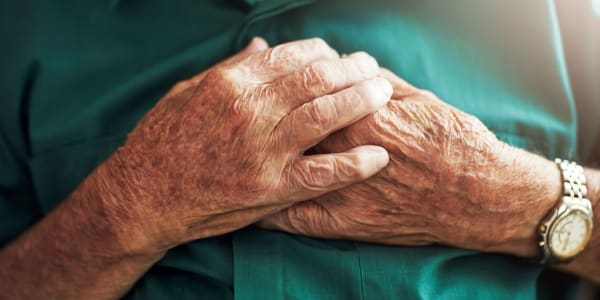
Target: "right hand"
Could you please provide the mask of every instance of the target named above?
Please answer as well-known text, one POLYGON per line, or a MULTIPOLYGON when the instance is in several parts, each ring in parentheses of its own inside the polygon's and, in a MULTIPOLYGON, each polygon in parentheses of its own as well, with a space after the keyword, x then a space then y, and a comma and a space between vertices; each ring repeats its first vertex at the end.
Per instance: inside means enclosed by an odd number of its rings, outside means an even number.
POLYGON ((130 134, 126 142, 105 164, 104 184, 111 187, 110 213, 128 215, 130 220, 122 226, 136 223, 141 233, 153 246, 164 250, 185 242, 231 232, 300 201, 307 200, 372 176, 388 163, 388 154, 383 148, 375 146, 360 146, 341 153, 305 156, 304 152, 332 133, 385 106, 393 92, 388 81, 377 77, 379 70, 376 60, 364 53, 358 53, 342 58, 321 39, 309 39, 285 44, 268 49, 264 41, 256 40, 248 47, 266 48, 251 54, 239 54, 188 80, 178 83, 140 122, 130 134))

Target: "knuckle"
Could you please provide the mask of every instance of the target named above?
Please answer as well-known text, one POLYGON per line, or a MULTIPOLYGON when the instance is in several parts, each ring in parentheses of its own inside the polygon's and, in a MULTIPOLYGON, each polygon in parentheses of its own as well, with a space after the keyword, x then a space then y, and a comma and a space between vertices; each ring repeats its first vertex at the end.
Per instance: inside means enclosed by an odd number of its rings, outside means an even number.
POLYGON ((285 52, 285 47, 281 45, 271 48, 264 52, 263 56, 261 56, 261 61, 257 63, 259 64, 257 65, 263 65, 268 67, 272 67, 276 65, 277 63, 278 57, 285 57, 285 55, 281 52, 285 52))
POLYGON ((338 165, 338 171, 340 179, 345 182, 351 182, 367 178, 368 174, 364 171, 367 166, 367 162, 359 157, 358 155, 353 155, 347 159, 344 163, 338 165))
POLYGON ((294 205, 287 210, 286 220, 290 227, 294 228, 294 230, 300 234, 315 236, 327 236, 331 235, 332 222, 336 222, 331 216, 324 206, 317 201, 312 201, 294 205))
POLYGON ((386 104, 390 98, 391 94, 384 84, 388 84, 383 80, 369 80, 354 86, 338 94, 344 94, 346 99, 345 107, 350 111, 357 113, 370 112, 374 112, 386 104))
POLYGON ((307 53, 314 53, 319 54, 318 56, 330 57, 331 58, 337 55, 333 49, 323 40, 318 38, 311 39, 279 45, 272 48, 265 52, 265 63, 275 65, 276 61, 282 60, 290 62, 296 62, 300 60, 299 57, 306 56, 307 53))
POLYGON ((357 96, 361 99, 367 109, 371 110, 375 110, 379 108, 383 101, 390 97, 388 97, 383 86, 379 80, 370 80, 358 86, 355 91, 357 96))
POLYGON ((461 111, 457 117, 458 120, 458 118, 462 119, 463 127, 464 127, 468 130, 473 132, 477 132, 482 135, 487 133, 491 133, 480 119, 473 115, 462 112, 461 111))
POLYGON ((308 47, 315 50, 315 51, 324 52, 328 52, 332 50, 330 46, 321 38, 313 38, 308 40, 308 47))
POLYGON ((292 228, 300 233, 305 233, 308 228, 307 224, 313 219, 313 215, 306 209, 302 209, 303 206, 293 206, 286 210, 285 217, 286 223, 292 228))
POLYGON ((170 92, 178 92, 183 91, 187 89, 193 85, 188 81, 186 80, 183 81, 178 82, 171 88, 170 92))
POLYGON ((290 43, 285 50, 296 56, 300 56, 305 58, 299 61, 304 62, 306 58, 310 57, 314 59, 318 58, 321 59, 332 59, 339 58, 339 54, 332 48, 321 38, 313 38, 311 39, 303 40, 299 42, 290 43))
POLYGON ((432 91, 424 89, 419 89, 418 91, 418 95, 423 98, 431 100, 435 100, 439 99, 437 97, 432 91))
POLYGON ((333 96, 326 96, 322 97, 305 106, 306 121, 310 124, 312 124, 314 130, 318 132, 325 131, 332 127, 334 122, 338 117, 339 113, 333 101, 334 100, 333 96))
POLYGON ((374 57, 363 51, 359 51, 352 54, 350 58, 356 71, 362 74, 367 77, 376 76, 379 72, 379 66, 377 62, 374 57))
POLYGON ((310 160, 306 160, 299 163, 295 171, 296 176, 296 180, 302 188, 309 190, 321 190, 334 184, 335 182, 335 163, 331 160, 324 160, 318 161, 310 160))
POLYGON ((329 76, 330 72, 329 67, 325 62, 318 62, 307 66, 305 70, 302 75, 303 79, 304 88, 309 91, 315 96, 325 93, 329 92, 335 89, 336 84, 329 76))
POLYGON ((374 61, 373 57, 371 55, 364 51, 357 51, 352 54, 352 56, 357 58, 358 59, 365 60, 372 59, 374 61))

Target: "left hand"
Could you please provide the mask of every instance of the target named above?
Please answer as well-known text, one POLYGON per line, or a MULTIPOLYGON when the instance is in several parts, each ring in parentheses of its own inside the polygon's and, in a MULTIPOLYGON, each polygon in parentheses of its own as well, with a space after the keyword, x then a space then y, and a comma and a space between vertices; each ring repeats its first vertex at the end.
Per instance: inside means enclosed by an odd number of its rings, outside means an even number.
POLYGON ((300 203, 262 220, 258 226, 322 238, 347 239, 397 245, 422 245, 438 243, 482 251, 504 252, 524 256, 533 256, 537 254, 535 227, 560 196, 560 173, 553 163, 541 157, 512 147, 500 141, 478 119, 443 102, 430 92, 418 89, 408 84, 385 69, 381 73, 394 85, 394 94, 387 107, 328 138, 315 148, 319 152, 340 152, 362 144, 381 145, 391 154, 388 167, 367 181, 327 194, 311 201, 300 203))

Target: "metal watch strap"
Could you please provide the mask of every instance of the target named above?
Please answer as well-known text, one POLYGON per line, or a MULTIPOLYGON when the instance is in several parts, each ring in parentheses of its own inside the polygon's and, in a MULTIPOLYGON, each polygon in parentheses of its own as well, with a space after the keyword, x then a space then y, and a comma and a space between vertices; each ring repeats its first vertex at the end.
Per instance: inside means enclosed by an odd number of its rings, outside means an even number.
POLYGON ((565 202, 579 202, 590 201, 586 199, 588 190, 586 185, 587 183, 583 168, 583 167, 573 162, 556 158, 555 161, 561 172, 563 187, 563 194, 562 198, 556 206, 544 220, 539 227, 541 255, 540 262, 542 264, 550 264, 559 262, 553 256, 548 246, 548 236, 552 222, 556 219, 558 212, 562 205, 565 205, 565 202))
POLYGON ((575 163, 564 160, 559 159, 555 159, 555 163, 560 167, 562 176, 563 184, 563 195, 575 199, 584 200, 587 196, 587 192, 586 179, 583 168, 579 165, 575 163))

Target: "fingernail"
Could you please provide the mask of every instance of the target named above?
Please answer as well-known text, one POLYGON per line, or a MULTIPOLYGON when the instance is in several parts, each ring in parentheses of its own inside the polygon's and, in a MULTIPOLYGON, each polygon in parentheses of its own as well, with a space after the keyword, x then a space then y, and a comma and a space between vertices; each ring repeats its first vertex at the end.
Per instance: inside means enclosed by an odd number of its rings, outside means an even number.
POLYGON ((389 81, 386 79, 381 77, 377 77, 378 84, 382 85, 381 86, 382 91, 389 99, 393 93, 393 88, 389 81))
POLYGON ((378 169, 380 169, 384 167, 388 164, 389 160, 389 155, 387 151, 387 150, 382 147, 378 146, 366 146, 369 147, 368 151, 372 154, 370 159, 373 159, 373 162, 378 169))

